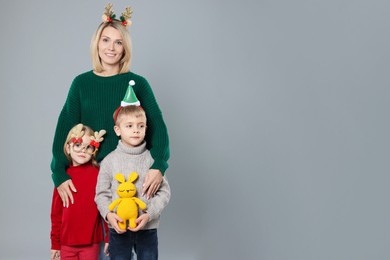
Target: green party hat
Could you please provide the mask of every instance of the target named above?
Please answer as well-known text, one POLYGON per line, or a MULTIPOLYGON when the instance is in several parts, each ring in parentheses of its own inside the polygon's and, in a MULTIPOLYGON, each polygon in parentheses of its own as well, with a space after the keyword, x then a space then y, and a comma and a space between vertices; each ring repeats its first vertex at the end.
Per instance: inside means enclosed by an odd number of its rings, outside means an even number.
POLYGON ((122 101, 121 102, 121 106, 123 107, 131 105, 138 106, 140 106, 140 103, 136 96, 134 91, 132 87, 132 86, 136 85, 135 84, 134 80, 130 80, 129 83, 129 85, 125 95, 122 101))

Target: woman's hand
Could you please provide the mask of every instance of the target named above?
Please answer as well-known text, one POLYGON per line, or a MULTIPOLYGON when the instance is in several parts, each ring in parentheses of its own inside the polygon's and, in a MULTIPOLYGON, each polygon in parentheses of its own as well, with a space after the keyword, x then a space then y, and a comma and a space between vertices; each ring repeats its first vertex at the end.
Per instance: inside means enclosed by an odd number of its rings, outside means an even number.
POLYGON ((74 203, 72 192, 77 192, 77 191, 73 184, 72 180, 69 179, 57 187, 57 190, 63 202, 63 206, 65 207, 69 207, 69 199, 72 204, 74 203))
POLYGON ((149 169, 149 170, 145 178, 144 185, 143 183, 142 196, 144 196, 146 192, 147 193, 146 196, 147 199, 149 199, 154 196, 154 195, 158 190, 161 184, 163 177, 161 172, 159 171, 161 170, 153 169, 149 169))

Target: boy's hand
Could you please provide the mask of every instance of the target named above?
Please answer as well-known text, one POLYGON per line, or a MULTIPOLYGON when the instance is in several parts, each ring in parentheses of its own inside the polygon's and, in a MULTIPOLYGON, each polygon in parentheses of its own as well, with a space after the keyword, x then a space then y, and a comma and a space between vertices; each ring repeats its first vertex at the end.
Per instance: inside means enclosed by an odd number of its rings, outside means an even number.
POLYGON ((68 208, 69 206, 69 199, 72 204, 74 203, 72 192, 78 192, 73 184, 72 180, 69 179, 57 187, 57 190, 63 202, 63 206, 68 208))
POLYGON ((118 215, 112 212, 109 212, 106 217, 107 220, 118 234, 121 234, 126 232, 126 230, 123 230, 119 228, 118 223, 123 221, 118 215))
POLYGON ((145 178, 145 179, 142 190, 142 196, 144 196, 146 192, 147 194, 147 199, 149 199, 154 196, 154 195, 158 190, 161 184, 163 177, 161 172, 159 171, 161 170, 153 169, 149 169, 149 170, 145 178))
POLYGON ((51 250, 51 258, 49 259, 54 260, 60 260, 60 250, 51 250))
POLYGON ((135 221, 137 225, 135 228, 131 228, 129 227, 128 229, 133 232, 136 232, 140 230, 149 222, 150 218, 149 214, 145 213, 143 214, 136 219, 135 221))

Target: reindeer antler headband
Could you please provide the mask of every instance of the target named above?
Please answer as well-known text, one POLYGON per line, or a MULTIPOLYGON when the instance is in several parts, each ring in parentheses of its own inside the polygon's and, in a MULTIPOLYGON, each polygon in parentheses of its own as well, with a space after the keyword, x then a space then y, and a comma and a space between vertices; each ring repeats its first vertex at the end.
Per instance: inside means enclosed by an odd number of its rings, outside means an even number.
POLYGON ((84 131, 82 130, 83 128, 83 124, 79 124, 75 127, 74 127, 71 133, 71 137, 70 142, 75 143, 82 143, 82 138, 84 135, 84 131))
POLYGON ((90 138, 91 142, 90 140, 90 145, 94 146, 95 148, 99 148, 100 144, 104 139, 102 136, 107 132, 105 130, 101 130, 98 132, 94 132, 94 136, 91 136, 90 138))
MULTIPOLYGON (((81 144, 83 142, 82 137, 84 136, 85 132, 84 130, 83 132, 84 125, 81 123, 75 126, 71 133, 71 137, 70 142, 76 144, 76 143, 80 143, 81 144)), ((94 136, 91 136, 90 139, 90 145, 94 146, 97 150, 99 148, 100 144, 104 139, 103 136, 106 132, 105 130, 101 130, 98 132, 94 132, 94 136)))
MULTIPOLYGON (((110 3, 109 2, 105 8, 105 9, 104 13, 102 17, 102 21, 105 23, 110 23, 114 20, 116 16, 112 10, 112 4, 110 3)), ((130 20, 132 15, 132 11, 131 7, 126 7, 125 11, 121 14, 120 19, 121 22, 123 26, 127 27, 126 28, 132 24, 132 21, 130 20)))

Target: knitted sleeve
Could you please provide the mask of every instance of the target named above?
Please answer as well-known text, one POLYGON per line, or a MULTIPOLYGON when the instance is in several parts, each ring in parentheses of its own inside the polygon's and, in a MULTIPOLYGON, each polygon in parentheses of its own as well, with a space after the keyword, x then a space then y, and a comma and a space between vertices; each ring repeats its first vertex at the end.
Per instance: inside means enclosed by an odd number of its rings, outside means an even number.
POLYGON ((100 214, 105 221, 106 217, 109 212, 109 204, 110 204, 112 200, 111 183, 112 177, 111 170, 111 162, 110 155, 109 155, 103 159, 100 165, 100 168, 96 187, 95 202, 100 213, 100 214))
POLYGON ((168 167, 168 163, 167 162, 170 156, 169 144, 169 140, 167 128, 163 119, 162 113, 158 105, 154 95, 150 86, 146 79, 144 79, 143 84, 135 85, 134 90, 144 109, 146 113, 147 119, 147 130, 146 135, 147 147, 150 151, 154 161, 153 165, 149 168, 154 169, 159 169, 163 175, 168 167))
POLYGON ((63 206, 62 201, 56 189, 54 189, 53 194, 52 200, 51 217, 51 231, 50 235, 51 239, 51 249, 56 250, 60 250, 61 246, 60 239, 61 230, 62 222, 62 208, 63 206))
POLYGON ((66 172, 66 168, 68 167, 69 163, 64 153, 64 144, 66 140, 67 135, 70 129, 75 125, 80 122, 80 94, 77 85, 77 77, 72 83, 65 103, 59 116, 55 132, 52 150, 53 155, 51 164, 52 176, 53 182, 57 188, 61 183, 71 178, 66 172))
POLYGON ((150 219, 153 220, 158 219, 161 214, 163 210, 168 204, 171 196, 171 192, 170 187, 166 178, 167 177, 164 177, 160 187, 159 189, 148 204, 148 207, 146 211, 150 216, 150 219))

